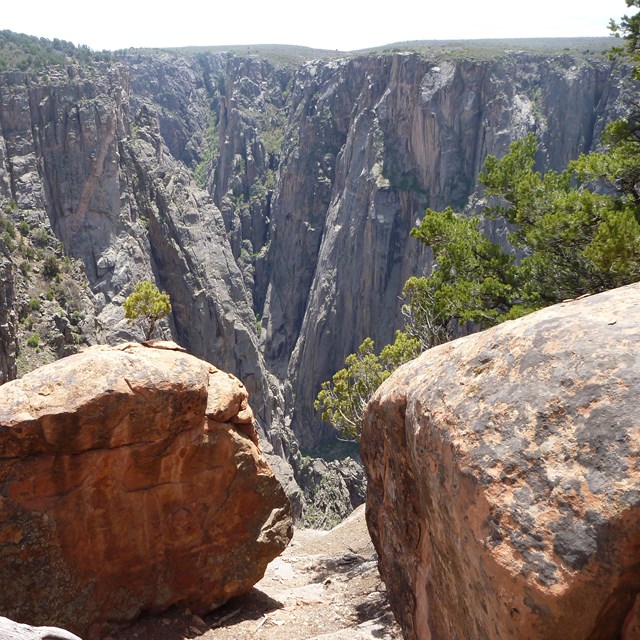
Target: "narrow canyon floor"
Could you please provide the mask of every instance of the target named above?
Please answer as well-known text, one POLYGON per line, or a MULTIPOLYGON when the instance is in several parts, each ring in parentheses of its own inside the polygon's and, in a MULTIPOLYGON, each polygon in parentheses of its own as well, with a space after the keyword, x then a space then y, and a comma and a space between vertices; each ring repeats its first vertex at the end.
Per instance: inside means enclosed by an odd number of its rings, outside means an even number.
POLYGON ((169 612, 160 617, 144 619, 129 628, 112 635, 111 640, 243 640, 247 639, 274 640, 401 640, 402 635, 387 602, 386 593, 377 568, 377 558, 367 530, 363 505, 331 531, 297 529, 289 546, 282 555, 269 565, 264 577, 248 594, 231 600, 221 608, 202 618, 183 611, 169 612))

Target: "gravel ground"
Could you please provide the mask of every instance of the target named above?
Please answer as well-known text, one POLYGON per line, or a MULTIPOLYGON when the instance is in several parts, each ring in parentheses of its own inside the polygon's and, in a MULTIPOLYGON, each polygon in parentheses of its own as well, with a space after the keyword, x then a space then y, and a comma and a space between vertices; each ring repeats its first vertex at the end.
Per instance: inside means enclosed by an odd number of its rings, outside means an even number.
POLYGON ((173 611, 159 617, 142 620, 133 626, 112 636, 111 640, 180 640, 197 638, 201 640, 312 640, 401 640, 402 636, 387 603, 385 589, 377 570, 377 558, 367 530, 364 515, 364 507, 360 507, 346 520, 329 532, 304 529, 296 530, 293 540, 283 554, 269 565, 264 577, 249 593, 234 599, 204 618, 182 611, 173 611))

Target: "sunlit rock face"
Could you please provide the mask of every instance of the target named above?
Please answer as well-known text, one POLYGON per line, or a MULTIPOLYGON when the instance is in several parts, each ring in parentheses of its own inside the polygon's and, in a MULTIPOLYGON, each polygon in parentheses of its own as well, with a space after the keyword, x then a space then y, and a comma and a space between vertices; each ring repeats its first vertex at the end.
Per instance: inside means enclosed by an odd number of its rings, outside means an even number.
POLYGON ((40 369, 0 387, 0 577, 0 612, 23 623, 58 625, 90 639, 136 618, 142 612, 159 612, 177 604, 202 614, 245 592, 262 577, 267 564, 285 548, 292 535, 289 501, 260 451, 245 387, 239 380, 165 342, 154 348, 131 343, 112 348, 97 346, 40 369))
POLYGON ((434 348, 396 371, 380 388, 368 406, 361 444, 368 479, 367 518, 395 613, 408 639, 448 638, 537 639, 637 638, 640 547, 640 285, 636 284, 579 300, 563 303, 472 336, 434 348))

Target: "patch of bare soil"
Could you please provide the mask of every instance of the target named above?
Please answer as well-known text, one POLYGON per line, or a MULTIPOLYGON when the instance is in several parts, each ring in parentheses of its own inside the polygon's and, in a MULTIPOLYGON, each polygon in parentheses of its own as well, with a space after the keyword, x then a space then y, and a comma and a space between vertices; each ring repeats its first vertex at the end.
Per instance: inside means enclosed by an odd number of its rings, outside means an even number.
POLYGON ((112 636, 113 640, 250 640, 401 640, 402 636, 388 605, 384 586, 378 574, 376 555, 367 530, 364 515, 364 507, 360 507, 345 521, 330 531, 296 530, 293 540, 283 554, 269 565, 264 577, 249 593, 234 599, 204 618, 192 615, 188 612, 170 612, 162 616, 139 621, 135 625, 112 636))

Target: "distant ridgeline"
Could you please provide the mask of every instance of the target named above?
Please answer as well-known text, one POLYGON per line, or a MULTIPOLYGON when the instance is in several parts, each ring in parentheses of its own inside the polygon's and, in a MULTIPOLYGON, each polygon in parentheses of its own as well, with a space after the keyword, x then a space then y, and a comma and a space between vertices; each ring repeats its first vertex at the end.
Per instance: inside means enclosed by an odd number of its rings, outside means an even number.
POLYGON ((49 40, 45 38, 39 38, 2 29, 0 33, 0 71, 17 70, 24 71, 40 69, 50 65, 73 63, 85 63, 94 61, 111 59, 112 54, 106 51, 100 52, 94 52, 88 47, 83 45, 77 46, 70 42, 58 39, 49 40))
POLYGON ((135 49, 96 52, 85 45, 76 45, 65 40, 40 38, 6 30, 0 30, 0 71, 15 70, 23 71, 41 69, 48 65, 63 64, 71 62, 86 63, 91 61, 106 60, 132 53, 150 54, 164 52, 189 56, 228 53, 238 56, 258 57, 276 64, 298 65, 310 60, 384 53, 414 52, 424 55, 446 55, 450 57, 481 57, 492 56, 505 51, 517 51, 553 55, 564 52, 591 54, 609 50, 612 45, 612 38, 539 38, 460 40, 434 40, 399 42, 352 52, 311 48, 302 46, 269 44, 255 45, 197 46, 173 48, 135 49))

